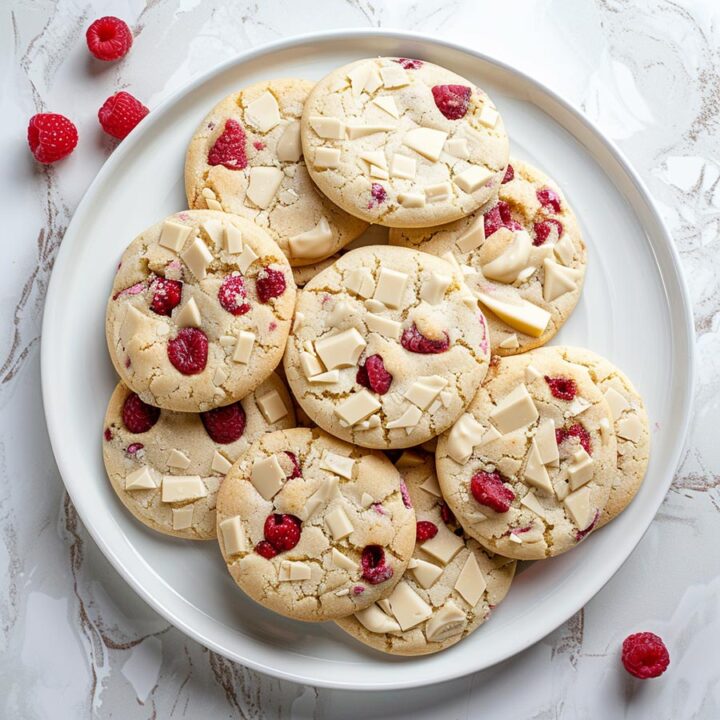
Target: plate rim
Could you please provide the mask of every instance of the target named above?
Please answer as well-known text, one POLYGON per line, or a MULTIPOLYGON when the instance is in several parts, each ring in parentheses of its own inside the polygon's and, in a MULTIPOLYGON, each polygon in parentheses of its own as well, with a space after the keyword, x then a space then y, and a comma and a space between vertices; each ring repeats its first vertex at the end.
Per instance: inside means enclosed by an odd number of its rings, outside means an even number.
MULTIPOLYGON (((616 143, 579 109, 545 84, 510 63, 466 46, 418 32, 384 28, 346 28, 299 34, 250 48, 222 62, 176 90, 163 100, 113 152, 100 169, 84 193, 73 214, 56 257, 48 286, 42 318, 40 359, 42 401, 51 447, 64 485, 85 527, 104 555, 123 579, 154 610, 191 638, 229 659, 271 676, 316 687, 368 691, 412 688, 456 679, 493 666, 531 646, 553 631, 578 610, 558 612, 538 630, 512 642, 491 661, 476 667, 451 669, 430 678, 421 677, 385 682, 355 682, 342 679, 312 677, 268 665, 251 657, 241 657, 218 641, 206 637, 153 595, 137 578, 106 540, 90 514, 84 511, 82 498, 76 495, 64 477, 72 475, 69 453, 57 440, 62 417, 57 403, 53 401, 53 386, 51 382, 51 343, 45 341, 46 329, 52 326, 53 314, 59 305, 56 296, 67 254, 64 239, 82 217, 106 177, 132 152, 146 130, 161 121, 166 111, 203 84, 212 80, 231 68, 274 53, 317 42, 370 39, 378 36, 430 45, 465 54, 517 76, 528 85, 546 95, 599 141, 632 184, 655 226, 652 234, 667 251, 681 301, 680 313, 686 368, 681 407, 682 422, 678 427, 677 440, 672 457, 672 473, 667 473, 663 494, 646 525, 630 537, 627 554, 610 573, 578 596, 579 608, 583 606, 601 590, 625 563, 647 531, 671 485, 674 474, 685 451, 692 417, 696 379, 696 350, 694 342, 694 323, 689 291, 679 254, 655 201, 642 179, 616 143)), ((638 217, 642 229, 648 231, 648 221, 638 217)), ((624 198, 628 193, 618 190, 624 198)))

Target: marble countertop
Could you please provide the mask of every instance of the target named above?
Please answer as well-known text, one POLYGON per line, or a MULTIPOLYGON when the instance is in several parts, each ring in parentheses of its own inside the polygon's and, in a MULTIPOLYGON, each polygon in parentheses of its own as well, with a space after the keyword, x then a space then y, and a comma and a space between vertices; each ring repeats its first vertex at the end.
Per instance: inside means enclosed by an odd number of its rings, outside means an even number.
POLYGON ((278 1, 164 0, 77 3, 66 0, 9 0, 0 9, 2 119, 0 181, 4 203, 3 282, 0 291, 0 572, 0 716, 10 718, 279 718, 528 718, 720 718, 720 442, 720 150, 720 7, 715 0, 526 0, 521 4, 477 0, 336 0, 328 13, 317 0, 278 1), (530 73, 581 108, 624 150, 653 192, 683 259, 694 304, 699 367, 695 417, 685 455, 668 496, 641 543, 618 573, 586 607, 543 641, 492 669, 439 686, 377 694, 319 690, 269 678, 235 664, 191 641, 148 607, 117 575, 86 533, 66 495, 52 455, 43 417, 40 387, 39 346, 44 297, 53 260, 77 203, 114 145, 98 131, 95 114, 101 98, 126 87, 152 107, 194 77, 244 49, 293 34, 335 28, 370 26, 416 30, 479 48, 530 73), (23 141, 29 116, 40 111, 64 112, 77 121, 83 141, 70 159, 53 168, 35 166, 23 141), (672 666, 661 680, 635 683, 619 668, 618 651, 623 637, 642 628, 660 633, 671 648, 672 666), (136 42, 127 60, 100 68, 84 50, 84 29, 93 18, 106 14, 119 14, 133 26, 136 42))

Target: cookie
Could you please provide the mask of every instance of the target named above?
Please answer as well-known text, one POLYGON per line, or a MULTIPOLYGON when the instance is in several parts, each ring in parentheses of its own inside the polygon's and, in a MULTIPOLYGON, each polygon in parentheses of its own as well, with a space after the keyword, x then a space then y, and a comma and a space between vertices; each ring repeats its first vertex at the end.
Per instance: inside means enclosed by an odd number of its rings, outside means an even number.
POLYGON ((106 336, 111 358, 120 378, 148 404, 183 412, 197 412, 232 403, 248 394, 268 377, 282 357, 293 314, 296 289, 289 264, 275 242, 261 229, 248 220, 222 212, 197 210, 177 213, 145 230, 126 249, 116 274, 106 316, 106 336))
POLYGON ((293 276, 297 287, 302 288, 316 275, 320 272, 331 266, 340 256, 338 253, 330 257, 313 264, 297 267, 293 267, 293 276))
POLYGON ((311 264, 334 253, 362 233, 368 224, 338 208, 316 188, 310 178, 303 158, 300 137, 300 119, 304 104, 313 84, 299 79, 284 79, 254 84, 225 98, 212 109, 199 126, 188 147, 185 166, 185 184, 189 207, 225 210, 249 219, 265 229, 278 244, 293 266, 311 264))
POLYGON ((464 534, 442 499, 436 477, 433 457, 407 450, 397 464, 416 514, 416 547, 405 574, 390 596, 351 616, 336 621, 339 627, 363 643, 378 650, 397 655, 420 655, 438 652, 465 638, 487 620, 492 610, 507 594, 515 572, 516 561, 489 553, 474 540, 464 534))
POLYGON ((468 534, 489 550, 512 558, 532 560, 553 556, 569 550, 596 528, 616 474, 616 442, 609 405, 585 369, 569 362, 549 348, 507 358, 494 357, 488 376, 467 410, 449 431, 439 438, 436 454, 437 475, 444 498, 468 534))
POLYGON ((481 209, 467 217, 441 227, 411 230, 390 230, 390 244, 413 248, 448 258, 460 265, 468 285, 480 298, 490 326, 493 353, 504 356, 518 354, 547 343, 558 331, 573 311, 579 299, 583 284, 587 260, 586 248, 575 215, 557 185, 541 172, 524 162, 512 160, 500 187, 498 202, 481 209))
POLYGON ((273 373, 254 392, 234 404, 201 414, 168 411, 149 406, 122 383, 118 384, 109 402, 104 427, 103 456, 108 477, 120 501, 143 524, 162 533, 185 539, 206 540, 216 537, 215 507, 219 485, 234 461, 262 434, 269 431, 294 427, 295 419, 289 393, 277 375, 273 373))
POLYGON ((384 449, 417 446, 449 427, 469 403, 485 375, 489 362, 487 326, 477 300, 462 282, 462 275, 440 258, 404 248, 377 246, 355 249, 309 281, 299 295, 294 323, 284 358, 285 372, 295 398, 312 420, 331 434, 360 446, 384 449))
POLYGON ((266 434, 253 444, 229 471, 218 495, 217 516, 220 547, 231 574, 238 586, 259 604, 288 617, 306 621, 332 620, 356 612, 389 595, 407 567, 415 542, 415 512, 403 502, 399 474, 385 455, 351 446, 318 430, 298 428, 266 434))
POLYGON ((586 349, 562 346, 546 349, 557 353, 567 361, 585 368, 594 382, 603 393, 611 411, 617 444, 617 472, 614 476, 608 500, 598 522, 598 527, 602 527, 622 512, 635 496, 643 481, 649 460, 650 448, 649 421, 643 400, 627 376, 606 359, 586 349))
POLYGON ((469 214, 495 197, 508 163, 509 144, 502 120, 491 99, 483 91, 459 75, 431 63, 403 58, 375 58, 360 60, 333 71, 314 87, 306 101, 301 124, 301 137, 308 169, 317 186, 335 203, 360 219, 390 227, 427 227, 452 221, 469 214))

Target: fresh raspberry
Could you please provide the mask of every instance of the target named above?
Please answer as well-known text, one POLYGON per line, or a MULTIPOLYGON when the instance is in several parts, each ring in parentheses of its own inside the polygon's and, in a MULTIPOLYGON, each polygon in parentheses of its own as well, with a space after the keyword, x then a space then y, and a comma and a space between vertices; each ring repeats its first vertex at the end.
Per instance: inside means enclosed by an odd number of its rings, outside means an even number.
POLYGON ((206 368, 208 352, 208 339, 204 332, 195 328, 182 328, 174 338, 168 341, 167 351, 170 362, 180 372, 185 375, 191 375, 200 373, 206 368))
POLYGON ((302 477, 302 472, 297 456, 292 452, 288 451, 284 451, 286 456, 289 458, 292 464, 292 469, 291 474, 287 475, 287 479, 293 479, 297 478, 302 477))
POLYGON ((547 219, 534 223, 533 227, 535 236, 533 243, 534 246, 540 246, 547 240, 554 228, 557 232, 557 238, 559 239, 562 235, 564 230, 563 225, 561 222, 555 219, 547 219))
POLYGON ((544 187, 536 191, 537 198, 543 207, 551 207, 555 213, 561 213, 561 201, 559 196, 555 191, 548 187, 544 187))
POLYGON ((416 525, 416 541, 420 543, 433 538, 437 535, 438 527, 430 521, 418 521, 416 525))
POLYGON ((127 24, 119 18, 111 16, 107 16, 95 20, 86 31, 86 39, 89 50, 97 59, 104 61, 113 61, 121 58, 126 55, 133 43, 133 35, 127 24))
POLYGON ((544 378, 550 389, 553 396, 561 400, 572 401, 577 393, 577 387, 575 381, 569 378, 544 376, 544 378))
POLYGON ((259 300, 265 304, 272 298, 281 296, 286 291, 286 280, 283 272, 269 267, 264 267, 260 272, 256 280, 256 290, 259 300))
POLYGON ((124 296, 131 296, 136 295, 144 291, 146 286, 144 280, 131 286, 119 291, 112 296, 112 299, 115 300, 119 297, 124 296))
POLYGON ((243 435, 246 425, 246 415, 240 401, 199 414, 207 433, 214 442, 221 444, 233 443, 243 435))
POLYGON ((453 513, 445 502, 442 502, 440 506, 440 512, 441 518, 446 525, 457 524, 457 521, 453 513))
POLYGON ((586 429, 581 423, 575 423, 567 429, 560 428, 556 430, 556 444, 560 444, 569 437, 576 437, 583 448, 589 455, 592 454, 592 444, 589 432, 586 429))
POLYGON ((381 515, 387 515, 387 513, 385 509, 382 504, 382 503, 377 502, 379 503, 374 503, 373 502, 372 507, 374 511, 381 515))
POLYGON ((371 198, 367 205, 368 209, 378 206, 385 202, 387 194, 385 188, 381 184, 377 183, 371 183, 371 198))
POLYGON ((493 234, 499 229, 503 227, 513 231, 523 230, 521 225, 513 219, 509 205, 504 201, 499 201, 496 205, 483 215, 485 236, 488 237, 493 234))
POLYGON ((143 450, 144 446, 142 443, 131 443, 126 449, 126 454, 132 456, 136 455, 139 451, 143 450))
POLYGON ((53 163, 69 155, 77 145, 78 139, 77 127, 65 116, 53 113, 40 113, 31 117, 28 125, 27 136, 29 146, 33 155, 38 162, 46 164, 53 163))
POLYGON ((387 393, 393 380, 393 375, 388 372, 385 368, 383 360, 379 353, 368 357, 363 365, 359 367, 356 376, 356 380, 359 384, 372 390, 378 394, 383 395, 387 393))
POLYGON ((288 514, 271 514, 267 518, 264 524, 264 537, 272 546, 277 552, 281 552, 290 550, 298 544, 301 534, 301 520, 295 516, 288 514))
POLYGON ((245 131, 237 121, 231 118, 226 121, 223 132, 214 143, 208 155, 208 165, 221 165, 230 170, 240 170, 246 168, 247 164, 246 141, 245 131))
POLYGON ((385 554, 383 548, 377 545, 368 545, 362 551, 361 556, 362 578, 372 585, 379 584, 388 580, 393 576, 393 568, 389 566, 385 565, 385 554))
POLYGON ((447 119, 456 120, 463 118, 467 112, 469 102, 472 92, 471 87, 460 85, 437 85, 432 88, 432 92, 435 103, 439 110, 447 119))
POLYGON ((445 352, 449 349, 450 343, 448 334, 444 332, 445 340, 432 340, 423 336, 414 323, 410 328, 405 329, 401 337, 401 343, 402 347, 411 352, 422 354, 437 354, 445 352))
POLYGON ((412 503, 407 486, 405 482, 401 480, 400 483, 400 490, 403 503, 406 508, 410 509, 413 507, 412 503))
POLYGON ((642 632, 629 635, 623 642, 621 659, 624 667, 632 675, 641 679, 655 678, 663 674, 670 664, 670 658, 668 650, 662 639, 653 633, 649 632, 642 632))
POLYGON ((152 428, 158 420, 160 415, 160 409, 143 402, 137 394, 131 393, 126 399, 123 405, 122 412, 122 416, 123 422, 128 431, 134 434, 138 434, 146 432, 152 428))
POLYGON ((422 61, 417 59, 403 58, 398 58, 393 61, 402 66, 405 70, 414 69, 412 70, 418 69, 424 65, 422 61))
POLYGON ((133 96, 125 91, 120 91, 106 100, 98 112, 99 122, 105 132, 118 139, 124 139, 149 112, 149 109, 133 96))
POLYGON ((218 299, 221 305, 225 310, 233 315, 238 316, 247 313, 250 309, 249 303, 243 301, 247 295, 244 277, 239 274, 234 274, 226 277, 218 291, 218 299))
POLYGON ((182 282, 161 277, 156 277, 150 285, 150 289, 153 294, 150 305, 150 309, 159 315, 170 316, 173 309, 180 303, 183 284, 182 282))
POLYGON ((104 439, 108 442, 112 440, 113 436, 111 429, 109 427, 104 430, 104 439))
POLYGON ((512 165, 508 164, 505 174, 500 184, 506 184, 514 179, 514 169, 512 165))
POLYGON ((497 471, 490 473, 481 471, 472 476, 471 482, 471 491, 473 496, 477 502, 490 508, 499 513, 507 512, 510 509, 511 503, 515 498, 515 493, 503 483, 501 476, 497 471))
POLYGON ((278 554, 275 548, 267 540, 260 541, 255 547, 254 551, 263 557, 267 559, 271 559, 278 554))

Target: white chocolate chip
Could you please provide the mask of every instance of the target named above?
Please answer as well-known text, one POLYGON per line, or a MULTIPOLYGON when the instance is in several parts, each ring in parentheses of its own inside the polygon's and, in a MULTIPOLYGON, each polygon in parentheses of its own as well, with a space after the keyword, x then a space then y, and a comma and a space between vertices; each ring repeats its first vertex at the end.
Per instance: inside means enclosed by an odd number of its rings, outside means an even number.
POLYGON ((366 509, 375 502, 373 496, 366 492, 363 492, 360 503, 362 507, 366 509))
POLYGON ((200 312, 194 297, 191 297, 180 309, 177 313, 174 319, 177 326, 180 327, 200 327, 202 323, 200 312))
POLYGON ((404 179, 414 179, 417 172, 417 162, 415 159, 399 153, 395 153, 393 156, 390 169, 390 173, 392 177, 404 179))
POLYGON ((256 166, 251 168, 249 174, 249 183, 246 192, 246 197, 258 207, 262 209, 268 208, 275 196, 285 176, 282 170, 276 167, 260 167, 256 166))
POLYGON ((467 159, 469 156, 469 149, 467 139, 463 138, 450 138, 445 142, 444 150, 449 154, 458 159, 467 159))
POLYGON ((391 131, 395 129, 394 126, 378 124, 376 125, 367 125, 356 123, 348 123, 346 126, 346 132, 348 139, 352 140, 364 137, 378 133, 382 133, 391 131))
POLYGON ((422 286, 420 294, 421 299, 432 305, 436 305, 442 300, 447 289, 450 285, 453 277, 433 271, 428 279, 422 286))
POLYGON ((487 586, 486 580, 478 564, 474 553, 470 552, 457 578, 454 588, 471 607, 475 607, 480 601, 487 586))
POLYGON ((549 495, 553 495, 553 488, 547 470, 541 461, 540 454, 535 439, 533 439, 531 445, 524 473, 524 481, 528 484, 541 490, 549 495))
POLYGON ((334 140, 344 139, 345 135, 345 126, 341 121, 335 118, 327 118, 320 116, 311 116, 308 121, 311 127, 318 136, 325 139, 336 139, 334 140))
POLYGON ((341 151, 335 148, 319 147, 315 152, 313 164, 316 169, 332 169, 338 167, 340 163, 341 151))
POLYGON ((499 116, 499 113, 486 101, 483 105, 479 116, 479 120, 482 124, 491 129, 495 127, 499 116))
POLYGON ((340 372, 337 368, 333 370, 329 371, 318 374, 309 378, 309 382, 313 384, 333 384, 339 382, 340 378, 340 372))
POLYGON ((550 418, 545 418, 539 424, 534 439, 538 450, 540 462, 544 465, 553 465, 558 463, 559 459, 559 453, 556 436, 555 422, 550 418))
POLYGON ((341 552, 335 548, 332 548, 331 553, 331 560, 334 565, 339 568, 351 572, 356 571, 358 567, 357 564, 341 552))
POLYGON ((352 458, 334 453, 330 452, 326 452, 321 460, 320 467, 322 469, 328 470, 351 481, 353 469, 355 462, 352 458))
POLYGON ((502 399, 492 411, 489 416, 501 434, 508 434, 535 421, 539 415, 538 411, 525 385, 524 384, 517 387, 502 399))
POLYGON ((563 503, 572 520, 581 531, 586 529, 591 523, 593 519, 593 514, 590 499, 591 492, 589 488, 585 487, 571 493, 564 499, 563 503))
POLYGON ((566 293, 577 289, 577 282, 581 275, 581 271, 566 267, 546 258, 543 263, 544 271, 543 294, 543 299, 547 302, 551 302, 566 293))
POLYGON ((370 168, 370 176, 376 179, 389 180, 389 175, 388 171, 378 167, 373 164, 370 168))
POLYGON ((467 193, 473 193, 481 187, 492 178, 493 173, 483 166, 477 165, 473 165, 455 176, 454 177, 454 183, 463 191, 467 193))
POLYGON ((570 266, 575 254, 575 249, 570 235, 566 235, 553 245, 554 252, 563 265, 570 266))
POLYGON ((297 333, 303 326, 305 317, 304 313, 297 311, 294 317, 292 331, 293 333, 297 333))
POLYGON ((199 499, 207 496, 208 492, 206 487, 201 477, 196 475, 187 476, 171 475, 164 475, 162 481, 162 493, 161 498, 163 503, 168 503, 189 501, 199 499))
POLYGON ((464 253, 468 253, 480 247, 485 242, 484 221, 484 217, 480 214, 465 232, 457 239, 456 244, 459 250, 464 253))
POLYGON ((543 377, 542 373, 539 371, 532 365, 528 365, 525 371, 525 383, 531 383, 534 381, 543 377))
POLYGON ((204 280, 207 274, 206 269, 213 259, 213 255, 201 238, 196 237, 188 249, 182 253, 181 257, 193 274, 199 280, 204 280))
POLYGON ((443 202, 449 199, 452 194, 452 189, 449 182, 441 182, 424 188, 425 195, 427 203, 439 202, 443 202))
POLYGON ((242 234, 239 228, 232 223, 228 223, 225 227, 224 232, 224 248, 228 254, 237 254, 242 252, 243 248, 242 234))
POLYGON ((324 477, 318 488, 308 499, 299 514, 302 520, 306 521, 314 515, 321 507, 325 506, 336 493, 339 480, 338 476, 324 477))
POLYGON ((453 558, 464 546, 464 540, 456 535, 447 528, 443 522, 438 527, 438 533, 432 538, 421 544, 421 550, 439 561, 446 566, 453 558))
POLYGON ((417 208, 424 207, 426 203, 424 193, 414 192, 408 192, 406 193, 399 193, 397 197, 398 201, 403 207, 412 208, 417 208))
POLYGON ((336 303, 328 317, 328 324, 332 327, 338 329, 344 323, 351 313, 351 309, 348 303, 343 300, 336 303))
POLYGON ((219 523, 219 528, 223 543, 225 554, 231 557, 240 553, 246 550, 246 539, 243 528, 241 517, 238 515, 228 518, 219 523))
POLYGON ((159 245, 176 253, 180 251, 192 230, 192 226, 185 225, 172 220, 165 220, 162 227, 160 237, 158 241, 159 245))
POLYGON ((283 485, 286 477, 285 473, 282 469, 276 456, 272 456, 255 461, 252 467, 251 474, 251 481, 254 487, 265 500, 269 501, 279 492, 283 485))
POLYGON ((516 534, 511 532, 509 536, 509 540, 514 543, 517 544, 522 544, 523 542, 519 535, 516 534))
POLYGON ((194 508, 191 504, 180 508, 172 508, 172 524, 173 530, 184 530, 192 527, 193 513, 194 508))
POLYGON ((381 302, 388 307, 393 308, 398 308, 402 303, 403 297, 409 278, 407 274, 384 267, 380 269, 377 284, 373 298, 381 302))
POLYGON ((225 475, 233 465, 223 454, 216 450, 213 455, 211 470, 218 473, 225 475))
POLYGON ((400 66, 396 64, 382 67, 379 71, 384 87, 391 89, 405 86, 411 83, 406 71, 400 66))
POLYGON ((404 397, 422 410, 426 410, 443 388, 447 385, 448 381, 444 378, 439 376, 422 376, 415 381, 406 392, 404 397))
POLYGON ((336 406, 335 412, 348 426, 352 426, 364 420, 377 411, 381 406, 377 399, 365 389, 355 393, 336 406))
POLYGON ((540 337, 544 332, 551 318, 550 313, 539 307, 521 298, 517 298, 512 302, 494 297, 485 293, 479 292, 477 296, 481 303, 514 329, 533 337, 540 337))
POLYGON ((476 420, 472 414, 464 413, 454 424, 448 436, 447 451, 449 456, 457 463, 464 464, 469 460, 475 446, 479 445, 484 433, 484 427, 476 420))
POLYGON ((482 267, 483 276, 504 283, 511 283, 515 281, 520 271, 526 267, 532 246, 532 240, 526 231, 519 231, 514 234, 513 242, 502 254, 482 267))
POLYGON ((263 133, 267 132, 280 123, 281 119, 279 108, 277 101, 269 91, 265 91, 260 97, 248 104, 245 110, 245 121, 252 127, 263 133))
POLYGON ((378 314, 387 310, 386 306, 382 303, 374 299, 370 298, 364 301, 365 306, 370 312, 378 314))
POLYGON ((385 424, 387 429, 414 428, 422 417, 422 412, 417 406, 409 406, 400 417, 385 424))
POLYGON ((438 160, 442 151, 447 136, 446 132, 429 128, 422 127, 413 129, 407 132, 403 138, 403 144, 417 152, 424 157, 434 162, 438 160))
POLYGON ((355 268, 349 272, 345 284, 348 290, 364 298, 368 298, 373 294, 375 287, 375 283, 371 271, 367 268, 362 267, 355 268))
POLYGON ((362 626, 371 632, 381 634, 392 632, 400 632, 401 628, 399 624, 380 609, 377 604, 373 604, 365 609, 354 614, 354 616, 362 626))
POLYGON ((370 332, 374 332, 394 340, 399 340, 401 333, 402 326, 400 322, 378 315, 369 312, 365 319, 367 327, 370 332))
POLYGON ((233 356, 232 361, 243 364, 248 364, 252 353, 256 337, 254 333, 247 331, 239 331, 238 335, 237 342, 233 356))
MULTIPOLYGON (((437 497, 442 497, 442 495, 435 473, 431 473, 423 482, 419 487, 425 491, 437 497)), ((402 455, 404 455, 409 451, 405 451, 407 452, 402 455)))
POLYGON ((405 631, 419 624, 432 616, 432 608, 419 597, 409 584, 401 580, 388 598, 393 614, 397 620, 402 630, 405 631))
POLYGON ((616 432, 617 436, 623 439, 628 440, 634 443, 638 442, 642 434, 642 424, 637 415, 632 415, 619 421, 616 426, 616 432))
POLYGON ((397 119, 401 116, 393 97, 387 95, 385 96, 379 96, 374 98, 372 102, 394 118, 397 119))
POLYGON ((201 226, 210 237, 216 249, 221 247, 225 231, 225 226, 222 220, 210 219, 201 223, 201 226))
POLYGON ((443 642, 463 632, 467 624, 467 619, 465 613, 451 600, 447 600, 443 606, 436 610, 426 625, 425 634, 428 642, 443 642))
POLYGON ((147 466, 143 466, 128 475, 125 479, 125 490, 143 490, 156 489, 158 486, 157 474, 155 470, 147 466))
POLYGON ((342 507, 338 507, 325 515, 325 522, 335 541, 339 541, 350 535, 353 532, 354 528, 347 515, 342 507))
POLYGON ((538 516, 544 519, 546 518, 546 512, 545 510, 533 491, 528 491, 521 500, 521 504, 529 509, 538 516))
POLYGON ((328 370, 340 367, 348 367, 356 365, 359 357, 367 344, 356 328, 351 328, 334 335, 317 340, 314 348, 328 370))
POLYGON ((167 464, 169 467, 184 470, 188 468, 191 461, 183 452, 177 449, 172 449, 167 460, 167 464))
POLYGON ((289 238, 290 253, 293 258, 313 258, 322 256, 329 252, 333 238, 333 232, 326 218, 322 217, 314 228, 289 238))
POLYGON ((282 398, 278 392, 274 389, 257 398, 256 402, 267 422, 271 424, 275 423, 288 414, 288 410, 285 405, 282 398))
POLYGON ((213 382, 215 385, 220 386, 226 381, 229 375, 226 369, 222 366, 218 366, 214 374, 213 378, 213 382))
POLYGON ((624 411, 630 408, 630 404, 625 397, 612 387, 608 387, 604 394, 604 397, 610 409, 613 421, 617 422, 624 411))
POLYGON ((443 573, 442 568, 432 563, 418 559, 414 559, 414 564, 411 570, 417 582, 422 588, 427 589, 431 587, 443 573))
POLYGON ((258 257, 258 256, 249 244, 245 244, 241 253, 238 257, 236 261, 237 266, 242 273, 245 274, 249 268, 258 257))
POLYGON ((300 352, 300 365, 306 378, 310 378, 316 375, 323 373, 324 369, 317 356, 306 351, 300 352))
POLYGON ((276 154, 279 161, 284 162, 296 162, 300 160, 303 154, 301 142, 300 129, 300 125, 299 121, 293 121, 287 124, 276 146, 276 154))
POLYGON ((385 154, 382 150, 375 150, 373 151, 368 151, 359 153, 359 157, 370 165, 374 165, 387 171, 388 168, 387 160, 385 154))
POLYGON ((508 335, 504 340, 500 342, 498 346, 505 349, 518 349, 519 345, 517 334, 513 333, 508 335))
POLYGON ((573 456, 573 461, 568 467, 568 476, 570 484, 570 489, 574 491, 583 486, 592 479, 594 472, 594 461, 582 447, 573 456))
POLYGON ((284 582, 302 581, 311 579, 312 575, 311 566, 305 562, 299 561, 291 561, 287 560, 281 562, 277 581, 284 582))

